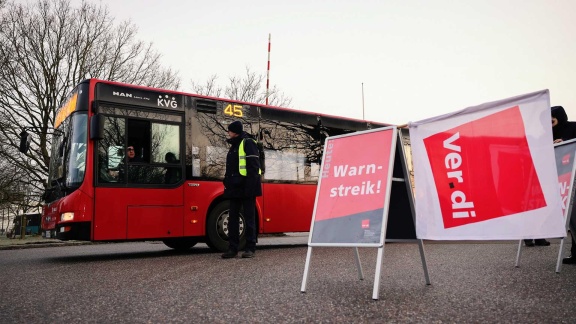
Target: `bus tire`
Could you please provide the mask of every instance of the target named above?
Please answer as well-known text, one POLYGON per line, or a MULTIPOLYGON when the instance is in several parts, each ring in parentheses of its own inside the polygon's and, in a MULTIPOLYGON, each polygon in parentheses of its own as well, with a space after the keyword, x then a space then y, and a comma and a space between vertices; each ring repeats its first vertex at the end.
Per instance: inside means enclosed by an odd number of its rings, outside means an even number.
MULTIPOLYGON (((219 252, 226 252, 228 249, 228 227, 229 205, 228 201, 221 202, 213 208, 208 217, 206 224, 206 232, 207 236, 206 241, 207 245, 212 249, 219 252)), ((245 245, 244 226, 244 217, 241 209, 240 216, 240 241, 239 250, 243 249, 245 245)))
POLYGON ((198 240, 191 238, 183 237, 185 238, 176 238, 164 239, 162 242, 167 246, 170 248, 180 251, 184 251, 189 249, 194 246, 198 243, 198 240))

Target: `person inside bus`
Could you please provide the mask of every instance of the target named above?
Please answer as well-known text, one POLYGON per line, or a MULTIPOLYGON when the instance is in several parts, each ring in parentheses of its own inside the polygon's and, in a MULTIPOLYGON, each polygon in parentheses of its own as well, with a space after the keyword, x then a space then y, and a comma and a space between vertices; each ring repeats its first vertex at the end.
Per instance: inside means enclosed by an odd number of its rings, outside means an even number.
MULTIPOLYGON (((134 145, 128 145, 125 150, 128 163, 143 162, 142 158, 136 155, 136 151, 134 145)), ((117 177, 118 181, 122 181, 125 179, 124 175, 126 166, 124 158, 119 164, 116 171, 112 171, 111 176, 117 177)), ((129 175, 130 173, 130 180, 132 181, 136 179, 138 174, 137 169, 130 168, 129 175)))
MULTIPOLYGON (((172 166, 168 166, 167 168, 166 166, 166 171, 164 177, 164 183, 168 184, 172 184, 177 183, 180 179, 181 175, 181 171, 180 167, 172 166)), ((165 159, 166 163, 173 164, 178 164, 179 160, 177 159, 175 154, 171 152, 169 152, 165 154, 165 159)))
POLYGON ((240 240, 239 235, 239 230, 240 210, 243 206, 246 244, 242 258, 250 258, 254 257, 257 240, 257 236, 255 223, 256 203, 256 197, 262 195, 259 154, 256 141, 253 137, 243 130, 242 122, 238 121, 234 121, 228 127, 228 142, 231 146, 227 155, 225 176, 223 181, 224 185, 224 197, 230 200, 228 228, 229 242, 228 251, 221 256, 226 259, 236 257, 238 253, 240 240))
POLYGON ((127 154, 129 163, 138 162, 143 162, 142 158, 141 157, 136 155, 135 147, 132 145, 131 145, 126 148, 126 150, 127 154))

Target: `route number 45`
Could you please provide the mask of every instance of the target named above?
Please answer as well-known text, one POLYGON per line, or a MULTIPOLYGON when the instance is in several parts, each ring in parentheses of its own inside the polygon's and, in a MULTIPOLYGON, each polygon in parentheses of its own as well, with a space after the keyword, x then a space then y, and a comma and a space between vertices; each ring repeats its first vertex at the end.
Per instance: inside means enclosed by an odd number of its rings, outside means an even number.
POLYGON ((243 106, 241 105, 235 105, 229 104, 225 107, 224 112, 225 116, 226 115, 238 117, 243 117, 243 112, 242 110, 243 106))

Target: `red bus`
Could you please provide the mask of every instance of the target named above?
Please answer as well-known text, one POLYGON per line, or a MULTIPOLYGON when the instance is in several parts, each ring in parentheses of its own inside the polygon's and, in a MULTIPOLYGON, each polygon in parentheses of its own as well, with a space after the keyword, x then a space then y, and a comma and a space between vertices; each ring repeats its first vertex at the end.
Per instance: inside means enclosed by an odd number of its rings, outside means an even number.
POLYGON ((264 154, 263 195, 257 199, 257 233, 308 232, 310 227, 324 141, 327 137, 371 128, 389 126, 384 124, 275 107, 93 79, 88 79, 77 85, 56 114, 47 189, 44 195, 45 204, 42 217, 43 236, 63 240, 113 241, 160 240, 173 249, 187 249, 202 241, 215 250, 223 251, 227 249, 228 202, 222 197, 226 155, 229 147, 226 141, 228 123, 240 119, 246 131, 256 136, 264 154), (128 160, 127 147, 135 148, 135 159, 128 160))

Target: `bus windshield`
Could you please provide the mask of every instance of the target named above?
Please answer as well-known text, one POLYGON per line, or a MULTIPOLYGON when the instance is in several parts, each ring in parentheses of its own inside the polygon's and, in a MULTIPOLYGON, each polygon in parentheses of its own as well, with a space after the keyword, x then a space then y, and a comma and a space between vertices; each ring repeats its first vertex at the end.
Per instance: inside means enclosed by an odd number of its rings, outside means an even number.
POLYGON ((50 166, 49 179, 48 183, 50 187, 59 186, 64 186, 67 188, 76 188, 83 182, 86 166, 87 127, 87 113, 76 112, 71 116, 61 123, 59 128, 55 132, 52 143, 52 148, 50 166))

